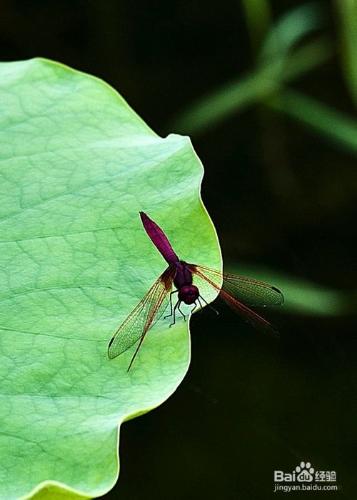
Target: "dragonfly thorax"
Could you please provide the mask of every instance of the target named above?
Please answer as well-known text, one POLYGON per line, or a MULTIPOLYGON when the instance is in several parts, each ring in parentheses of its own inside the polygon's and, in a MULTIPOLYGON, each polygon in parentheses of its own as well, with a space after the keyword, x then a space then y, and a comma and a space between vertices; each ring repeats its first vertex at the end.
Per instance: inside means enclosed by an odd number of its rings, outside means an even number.
POLYGON ((199 296, 199 292, 198 288, 194 285, 190 284, 192 285, 186 285, 181 287, 178 291, 178 296, 179 300, 189 305, 195 303, 199 296))

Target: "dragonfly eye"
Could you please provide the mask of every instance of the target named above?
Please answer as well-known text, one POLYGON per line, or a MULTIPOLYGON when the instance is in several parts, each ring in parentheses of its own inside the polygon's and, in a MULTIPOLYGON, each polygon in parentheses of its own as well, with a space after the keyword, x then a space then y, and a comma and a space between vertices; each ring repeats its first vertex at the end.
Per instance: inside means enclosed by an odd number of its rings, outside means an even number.
POLYGON ((182 287, 181 287, 178 293, 178 299, 189 305, 195 303, 199 296, 199 292, 198 288, 194 285, 186 285, 182 287))

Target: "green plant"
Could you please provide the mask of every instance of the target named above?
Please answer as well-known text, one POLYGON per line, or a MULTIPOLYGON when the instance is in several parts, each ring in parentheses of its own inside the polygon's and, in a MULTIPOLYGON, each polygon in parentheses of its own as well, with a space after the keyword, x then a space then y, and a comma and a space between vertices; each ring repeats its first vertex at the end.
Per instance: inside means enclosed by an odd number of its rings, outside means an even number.
POLYGON ((0 306, 1 440, 0 497, 8 499, 34 494, 36 498, 71 498, 100 496, 111 488, 118 474, 118 425, 159 405, 173 392, 184 376, 189 364, 189 341, 187 325, 182 321, 169 330, 166 321, 159 321, 148 336, 132 371, 126 373, 131 350, 113 361, 107 359, 107 345, 112 333, 164 268, 165 264, 142 229, 138 212, 143 209, 163 223, 178 252, 190 259, 216 267, 221 265, 216 235, 200 200, 200 186, 203 170, 188 138, 174 135, 161 139, 141 120, 115 91, 102 81, 51 61, 35 60, 0 64, 1 128, 1 195, 0 306))
POLYGON ((355 54, 357 35, 357 1, 336 2, 336 9, 340 18, 339 29, 341 43, 338 47, 328 34, 323 32, 325 16, 322 3, 307 3, 288 11, 273 24, 270 5, 266 0, 242 0, 256 63, 254 69, 247 75, 225 85, 188 107, 174 122, 176 129, 195 134, 199 134, 223 120, 244 110, 250 106, 258 104, 285 114, 315 130, 318 134, 343 146, 354 154, 356 149, 356 139, 357 119, 313 98, 290 88, 294 81, 327 62, 333 53, 337 53, 341 59, 344 76, 352 98, 356 103, 357 64, 355 54))

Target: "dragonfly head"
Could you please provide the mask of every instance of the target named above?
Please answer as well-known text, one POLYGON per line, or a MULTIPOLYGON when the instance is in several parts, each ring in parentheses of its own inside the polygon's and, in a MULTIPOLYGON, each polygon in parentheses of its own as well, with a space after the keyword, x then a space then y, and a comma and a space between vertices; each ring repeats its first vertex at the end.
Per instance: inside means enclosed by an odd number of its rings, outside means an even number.
POLYGON ((178 292, 178 296, 179 300, 189 305, 195 303, 199 296, 199 292, 198 288, 194 285, 190 284, 192 285, 186 285, 181 287, 178 292))

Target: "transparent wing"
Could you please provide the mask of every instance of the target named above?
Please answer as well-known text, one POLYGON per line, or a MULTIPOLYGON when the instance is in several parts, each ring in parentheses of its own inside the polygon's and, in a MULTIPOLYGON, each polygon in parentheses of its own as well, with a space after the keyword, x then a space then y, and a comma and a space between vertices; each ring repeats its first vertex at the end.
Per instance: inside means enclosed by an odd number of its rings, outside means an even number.
POLYGON ((272 333, 278 333, 272 325, 268 321, 241 302, 241 300, 247 301, 251 305, 258 305, 262 306, 283 304, 283 297, 280 291, 274 287, 259 281, 228 274, 223 274, 218 271, 198 265, 190 265, 190 268, 194 275, 194 280, 199 289, 201 294, 203 293, 208 284, 220 293, 220 297, 237 313, 244 319, 258 329, 272 333), (253 290, 256 285, 257 291, 253 290))
POLYGON ((128 371, 142 343, 147 332, 150 328, 161 316, 165 310, 168 304, 168 295, 172 288, 172 284, 174 276, 174 270, 169 266, 160 277, 155 282, 143 298, 119 327, 114 334, 108 345, 108 357, 112 359, 123 353, 133 345, 140 339, 140 342, 135 352, 128 369, 128 371))
POLYGON ((211 281, 220 287, 220 283, 223 283, 222 289, 232 296, 236 299, 243 302, 247 305, 254 306, 271 306, 282 305, 284 301, 282 292, 272 285, 250 278, 221 272, 202 266, 194 266, 196 269, 211 281))

